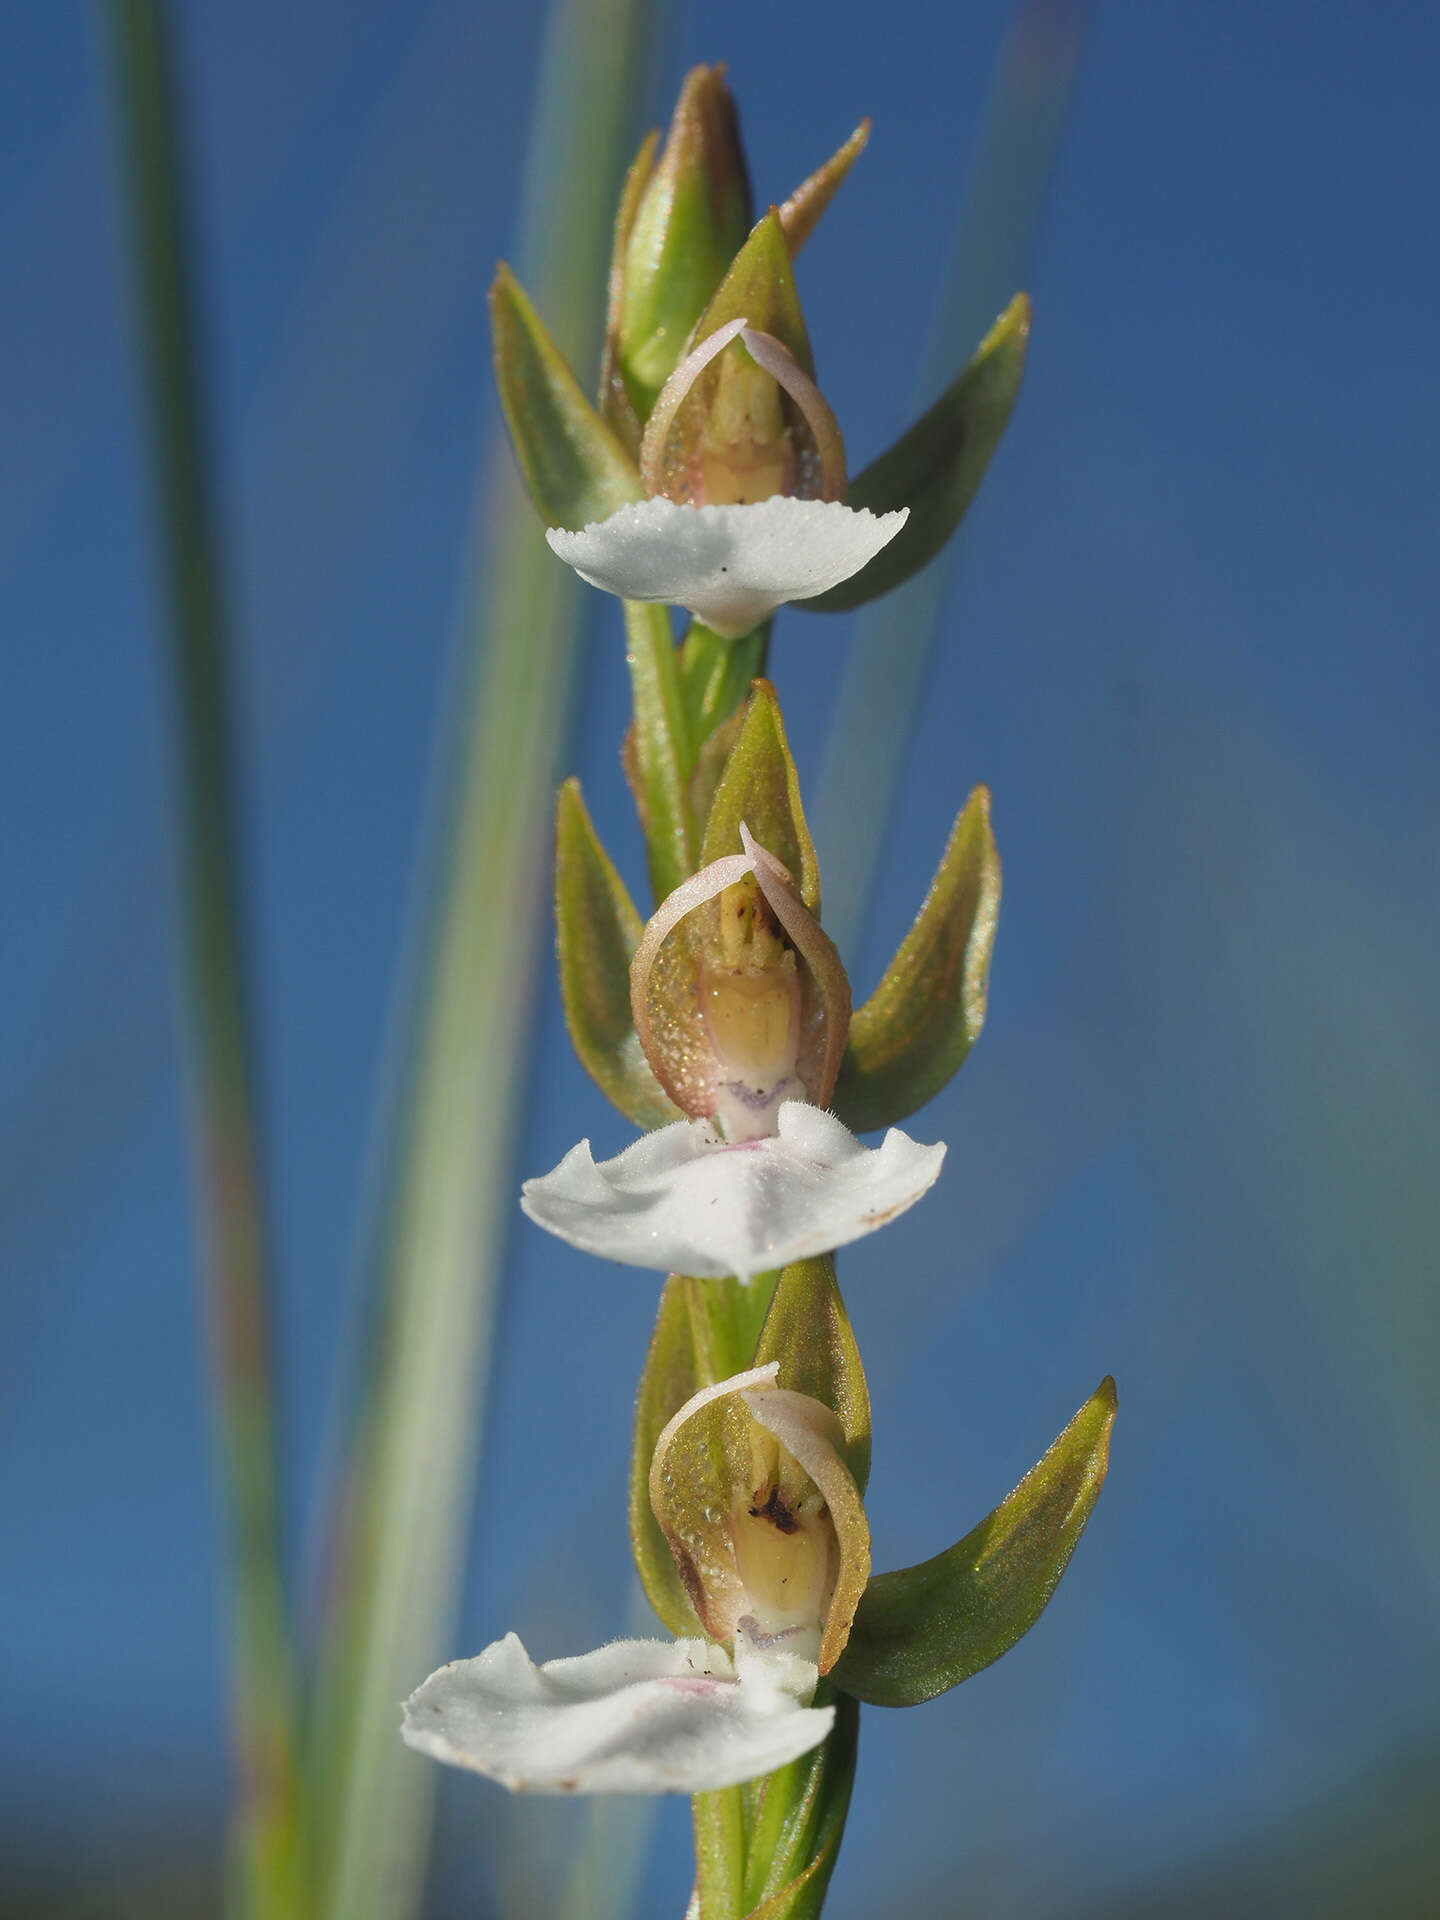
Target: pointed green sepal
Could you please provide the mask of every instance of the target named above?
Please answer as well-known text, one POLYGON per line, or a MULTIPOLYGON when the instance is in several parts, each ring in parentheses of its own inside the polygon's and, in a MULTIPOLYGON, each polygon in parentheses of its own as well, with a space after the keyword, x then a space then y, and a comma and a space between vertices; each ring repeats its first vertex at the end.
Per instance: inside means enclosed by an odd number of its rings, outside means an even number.
POLYGON ((627 1117, 644 1130, 661 1126, 682 1117, 657 1083, 636 1038, 630 1000, 629 964, 643 932, 643 922, 591 822, 576 779, 563 783, 557 800, 555 890, 559 972, 566 1022, 577 1054, 594 1081, 627 1117))
POLYGON ((977 786, 958 817, 925 903, 874 993, 853 1015, 833 1105, 840 1118, 856 1132, 896 1124, 936 1094, 960 1068, 983 1025, 1001 887, 1001 871, 990 822, 988 789, 977 786))
POLYGON ((825 163, 806 178, 778 209, 780 221, 792 259, 798 254, 868 142, 871 122, 864 119, 850 137, 825 163))
POLYGON ((971 503, 1010 417, 1023 375, 1031 315, 1030 298, 1018 294, 995 324, 969 364, 933 406, 896 443, 861 472, 851 483, 845 503, 879 514, 906 506, 911 511, 904 527, 861 571, 828 592, 794 603, 811 612, 844 612, 897 588, 935 556, 951 536, 971 503))
POLYGON ((735 742, 715 792, 705 830, 699 865, 703 866, 740 848, 739 826, 743 820, 756 841, 787 867, 807 909, 818 916, 820 900, 818 863, 801 804, 798 775, 788 746, 776 691, 768 680, 756 680, 735 742))
POLYGON ((547 525, 573 529, 604 519, 626 503, 643 498, 637 467, 614 432, 587 399, 573 373, 508 267, 500 264, 490 294, 495 373, 500 399, 514 449, 533 501, 547 525))
POLYGON ((731 264, 725 278, 693 328, 688 345, 693 346, 733 320, 744 318, 750 327, 777 337, 811 379, 815 378, 813 356, 791 264, 791 254, 779 210, 772 206, 752 230, 731 264))
POLYGON ((1104 1483, 1116 1403, 1115 1383, 1108 1377, 1007 1499, 958 1544, 924 1564, 871 1579, 834 1677, 837 1685, 864 1701, 883 1706, 910 1706, 929 1700, 972 1676, 1007 1652, 1039 1618, 1063 1574, 1104 1483))
POLYGON ((782 1271, 754 1354, 754 1366, 779 1362, 779 1385, 821 1401, 837 1415, 844 1438, 844 1459, 862 1495, 868 1479, 871 1449, 871 1412, 867 1386, 857 1344, 836 1278, 832 1255, 791 1264, 782 1271))

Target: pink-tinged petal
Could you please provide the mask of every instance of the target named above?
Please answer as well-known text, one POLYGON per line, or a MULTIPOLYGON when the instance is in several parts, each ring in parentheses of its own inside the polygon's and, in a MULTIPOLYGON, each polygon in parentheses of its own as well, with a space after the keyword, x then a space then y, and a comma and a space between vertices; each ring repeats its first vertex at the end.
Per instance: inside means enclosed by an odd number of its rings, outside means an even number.
POLYGON ((818 595, 858 572, 900 531, 909 509, 878 516, 834 502, 777 496, 752 505, 687 506, 659 497, 630 504, 579 531, 550 528, 545 537, 556 554, 592 585, 631 600, 663 602, 683 607, 724 638, 738 638, 754 630, 782 604, 818 595))
POLYGON ((642 441, 640 460, 642 482, 648 495, 665 493, 664 461, 666 444, 672 423, 700 374, 749 324, 743 317, 729 322, 709 335, 678 363, 667 380, 652 409, 642 441))
POLYGON ((738 1672, 724 1651, 699 1640, 618 1642, 586 1655, 535 1665, 514 1633, 473 1659, 454 1662, 430 1676, 406 1703, 402 1731, 408 1745, 441 1761, 487 1775, 514 1791, 542 1793, 697 1793, 740 1783, 784 1765, 827 1737, 834 1709, 801 1705, 813 1690, 815 1668, 792 1672, 774 1662, 755 1671, 747 1653, 738 1672))
POLYGON ((850 985, 838 950, 800 898, 787 868, 755 840, 742 820, 739 831, 744 852, 753 859, 757 881, 766 900, 804 964, 800 1040, 796 1068, 810 1105, 827 1107, 835 1087, 845 1047, 851 1011, 850 985))
POLYGON ((878 1148, 866 1148, 831 1115, 795 1100, 780 1106, 777 1135, 729 1146, 704 1122, 679 1122, 645 1136, 612 1160, 595 1164, 587 1141, 579 1143, 550 1174, 524 1183, 521 1204, 530 1219, 578 1248, 630 1266, 716 1278, 732 1275, 744 1279, 845 1245, 885 1225, 920 1199, 938 1176, 945 1146, 924 1146, 891 1128, 878 1148))
POLYGON ((778 1363, 772 1362, 704 1388, 684 1404, 661 1431, 654 1448, 649 1479, 650 1503, 687 1592, 708 1634, 728 1642, 738 1636, 767 1659, 800 1656, 828 1672, 843 1651, 870 1571, 870 1535, 860 1494, 843 1456, 844 1435, 836 1415, 819 1400, 777 1385, 778 1363))
POLYGON ((649 921, 631 962, 631 1000, 636 1032, 643 1052, 668 1096, 685 1112, 700 1119, 714 1114, 720 1067, 706 1034, 699 1000, 696 940, 677 931, 690 916, 754 870, 754 860, 747 852, 726 856, 705 866, 669 894, 649 921))
POLYGON ((781 1103, 798 1098, 823 1107, 831 1097, 843 1055, 850 1014, 850 986, 837 950, 803 903, 784 865, 757 843, 741 823, 742 853, 722 856, 680 885, 662 904, 648 924, 631 963, 631 1002, 637 1037, 654 1074, 675 1105, 697 1118, 716 1119, 727 1140, 738 1142, 774 1133, 781 1103), (789 993, 789 1041, 765 1062, 741 1060, 726 1048, 724 1031, 715 1024, 716 1001, 706 1001, 707 990, 717 990, 723 1007, 730 975, 723 949, 720 895, 753 872, 765 902, 793 952, 774 976, 782 1001, 789 993))
POLYGON ((820 466, 818 498, 829 501, 843 501, 847 488, 846 461, 843 440, 837 419, 819 389, 780 340, 766 332, 745 326, 739 337, 756 364, 773 377, 799 408, 814 439, 820 466))

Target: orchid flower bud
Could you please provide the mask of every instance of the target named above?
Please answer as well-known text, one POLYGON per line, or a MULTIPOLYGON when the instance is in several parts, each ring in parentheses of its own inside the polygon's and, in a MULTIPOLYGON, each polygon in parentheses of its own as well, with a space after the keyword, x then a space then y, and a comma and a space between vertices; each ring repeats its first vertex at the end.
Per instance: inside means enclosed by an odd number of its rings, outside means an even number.
POLYGON ((659 159, 642 188, 626 233, 618 235, 612 349, 614 362, 638 418, 644 420, 684 350, 686 341, 745 239, 751 224, 750 185, 734 102, 725 81, 724 65, 695 67, 686 77, 659 159))

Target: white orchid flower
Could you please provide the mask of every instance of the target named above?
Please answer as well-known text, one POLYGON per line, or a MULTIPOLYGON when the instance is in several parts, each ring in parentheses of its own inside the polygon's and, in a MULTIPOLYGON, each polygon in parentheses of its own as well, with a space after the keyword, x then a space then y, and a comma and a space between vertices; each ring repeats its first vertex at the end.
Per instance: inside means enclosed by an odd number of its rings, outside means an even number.
POLYGON ((665 1092, 688 1118, 648 1134, 614 1158, 597 1164, 585 1139, 549 1174, 524 1183, 521 1205, 530 1219, 573 1245, 624 1264, 707 1277, 752 1276, 850 1243, 883 1225, 920 1199, 938 1177, 945 1146, 922 1146, 892 1127, 879 1148, 866 1148, 823 1108, 834 1089, 849 1023, 849 988, 836 950, 794 890, 789 872, 740 825, 743 852, 714 861, 675 890, 652 917, 631 965, 632 1007, 641 1047, 665 1092))
POLYGON ((856 574, 901 530, 909 509, 879 515, 845 506, 844 448, 833 412, 782 342, 740 318, 716 330, 676 367, 652 411, 641 447, 641 475, 648 497, 579 530, 549 529, 545 537, 553 550, 591 584, 627 599, 680 605, 723 638, 739 638, 763 623, 782 603, 814 597, 856 574), (754 364, 721 367, 717 429, 686 407, 698 379, 736 341, 754 364), (690 432, 677 431, 679 420, 689 420, 690 432), (789 425, 782 421, 780 405, 788 405, 789 425))
POLYGON ((784 1765, 827 1737, 834 1707, 810 1708, 776 1676, 774 1665, 740 1641, 734 1661, 724 1650, 701 1639, 619 1641, 583 1655, 535 1664, 513 1632, 472 1659, 453 1662, 431 1675, 406 1703, 402 1731, 407 1744, 436 1759, 490 1776, 513 1791, 543 1793, 694 1793, 740 1783, 784 1765))
POLYGON ((513 1632, 472 1659, 453 1662, 430 1676, 406 1703, 402 1730, 406 1743, 436 1759, 489 1776, 514 1791, 545 1793, 696 1793, 730 1786, 774 1770, 819 1744, 830 1732, 835 1709, 809 1705, 819 1678, 841 1651, 869 1571, 869 1535, 835 1416, 816 1400, 777 1388, 775 1362, 705 1389, 678 1411, 659 1438, 652 1468, 652 1502, 710 1639, 629 1640, 536 1666, 513 1632))

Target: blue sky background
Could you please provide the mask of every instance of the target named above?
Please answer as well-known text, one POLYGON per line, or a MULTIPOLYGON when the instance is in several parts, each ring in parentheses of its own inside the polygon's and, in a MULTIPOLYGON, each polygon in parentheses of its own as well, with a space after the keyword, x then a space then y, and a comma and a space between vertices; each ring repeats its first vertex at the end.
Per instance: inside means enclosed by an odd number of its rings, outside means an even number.
MULTIPOLYGON (((872 1521, 880 1566, 927 1557, 994 1505, 1108 1370, 1121 1387, 1114 1465, 1100 1508, 1051 1613, 1003 1664, 915 1714, 866 1713, 857 1797, 832 1906, 838 1920, 883 1911, 900 1874, 919 1910, 1024 1917, 1170 1912, 1231 1873, 1230 1911, 1318 1911, 1294 1864, 1247 1908, 1256 1863, 1340 1846, 1324 1911, 1367 1913, 1367 1875, 1420 1841, 1404 1810, 1440 1757, 1437 1339, 1437 581, 1437 15, 1421 5, 1106 3, 1097 10, 1030 278, 1037 314, 1024 399, 969 523, 855 967, 864 994, 905 928, 969 784, 989 781, 1007 880, 988 1028, 971 1063, 912 1129, 951 1144, 936 1194, 841 1266, 876 1401, 872 1521)), ((0 405, 9 456, 0 464, 0 1298, 0 1716, 0 1852, 43 1873, 83 1845, 102 1871, 210 1843, 224 1789, 216 1566, 169 953, 169 741, 158 588, 102 37, 81 8, 21 10, 0 73, 0 405)), ((409 0, 197 1, 180 35, 195 153, 214 411, 240 645, 254 917, 297 1556, 321 1450, 378 1070, 491 401, 483 294, 513 236, 539 35, 529 8, 409 0)), ((760 201, 780 197, 867 112, 874 140, 800 267, 820 375, 858 468, 907 422, 1006 11, 1000 0, 773 7, 674 8, 656 56, 650 120, 696 59, 729 60, 760 201)), ((622 1629, 629 1583, 622 1525, 628 1415, 655 1288, 545 1240, 516 1217, 461 1652, 515 1625, 543 1658, 622 1629)), ((433 1912, 544 1913, 582 1809, 521 1806, 460 1779, 446 1787, 433 1912)), ((642 862, 615 754, 626 702, 618 608, 596 598, 571 761, 638 898, 642 862)), ((630 1133, 574 1064, 547 979, 520 1160, 538 1172, 584 1133, 612 1152, 630 1133)), ((773 660, 803 778, 816 780, 852 623, 785 614, 773 660)), ((643 1911, 679 1912, 689 1867, 683 1807, 662 1809, 643 1911)), ((1433 1850, 1393 1909, 1426 1912, 1440 1873, 1433 1850)))

